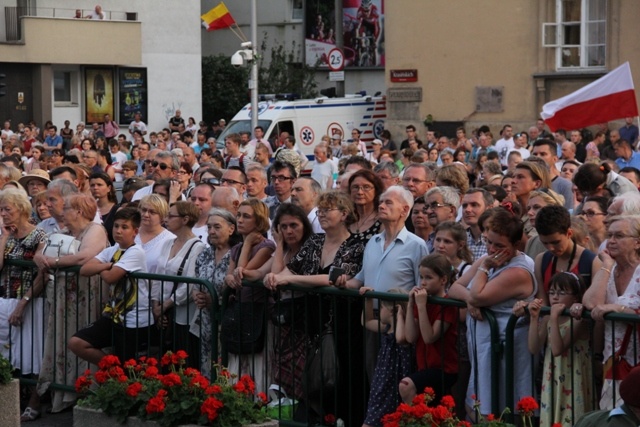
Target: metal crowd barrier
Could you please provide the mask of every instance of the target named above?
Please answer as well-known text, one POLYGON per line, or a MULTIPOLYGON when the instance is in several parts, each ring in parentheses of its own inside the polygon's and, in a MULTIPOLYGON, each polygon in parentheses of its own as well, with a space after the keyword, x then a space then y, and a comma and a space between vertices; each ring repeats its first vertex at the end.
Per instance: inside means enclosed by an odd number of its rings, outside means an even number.
MULTIPOLYGON (((47 277, 48 283, 38 298, 32 298, 25 310, 23 318, 41 331, 34 336, 23 334, 21 329, 9 325, 6 333, 14 337, 14 346, 4 342, 3 352, 10 360, 14 358, 14 367, 24 374, 36 374, 21 376, 21 382, 30 385, 37 384, 43 357, 52 358, 53 371, 48 374, 48 389, 75 392, 75 379, 89 367, 87 363, 81 360, 67 348, 67 341, 78 330, 85 327, 100 317, 108 297, 109 285, 102 283, 99 276, 93 276, 94 283, 79 275, 80 266, 58 269, 47 277), (45 354, 45 344, 48 326, 54 328, 49 334, 49 353, 45 354), (88 294, 91 287, 93 293, 91 301, 88 294), (23 357, 23 353, 31 353, 29 358, 23 357), (74 369, 66 368, 70 364, 74 369)), ((130 273, 128 277, 147 280, 163 294, 174 290, 174 284, 185 284, 190 287, 196 286, 211 297, 211 305, 208 313, 211 329, 206 346, 192 332, 199 334, 202 330, 202 320, 204 310, 200 310, 191 305, 181 309, 183 319, 187 319, 187 325, 180 325, 173 321, 168 322, 168 326, 162 329, 156 325, 147 329, 147 336, 135 338, 149 343, 140 347, 136 341, 136 356, 150 356, 159 357, 167 351, 185 350, 189 354, 188 365, 202 370, 200 354, 203 347, 210 351, 208 372, 212 372, 211 363, 217 363, 219 355, 218 338, 219 308, 219 297, 209 281, 196 278, 142 273, 130 273), (189 333, 191 320, 196 324, 189 333)), ((30 269, 34 270, 34 278, 37 267, 32 261, 5 260, 5 269, 17 268, 23 271, 30 269)), ((152 307, 150 291, 148 305, 152 307)), ((149 317, 154 314, 149 309, 149 317)))
MULTIPOLYGON (((590 311, 584 310, 582 314, 582 319, 589 322, 589 333, 591 369, 591 376, 589 385, 591 392, 591 404, 592 410, 600 410, 601 391, 603 383, 602 374, 603 369, 602 350, 600 346, 605 338, 602 334, 603 330, 595 332, 597 326, 596 322, 592 320, 590 311)), ((514 379, 517 374, 517 368, 514 363, 514 335, 517 316, 511 316, 508 323, 504 342, 500 345, 504 347, 504 357, 507 375, 503 382, 506 391, 506 406, 513 409, 515 406, 514 379)), ((640 316, 631 314, 609 313, 605 317, 604 328, 611 328, 612 347, 615 353, 615 328, 616 322, 621 322, 627 325, 633 325, 630 346, 637 361, 640 356, 640 343, 637 338, 640 327, 640 316)), ((545 353, 538 355, 531 355, 532 359, 537 362, 540 357, 539 363, 533 362, 533 374, 531 380, 531 395, 540 398, 540 388, 538 383, 544 373, 540 372, 545 353)), ((570 425, 575 424, 583 414, 575 414, 574 404, 572 407, 570 425)), ((570 377, 571 390, 575 387, 577 383, 574 377, 574 371, 565 374, 570 377)), ((550 307, 543 307, 540 314, 540 320, 544 316, 550 314, 550 307)), ((514 411, 506 416, 507 420, 513 422, 515 416, 514 411)), ((574 361, 573 345, 569 351, 569 356, 574 361)), ((561 316, 570 317, 569 310, 564 310, 561 316)), ((613 403, 617 398, 614 388, 612 407, 617 406, 613 403)), ((573 321, 571 317, 570 332, 573 333, 573 321)), ((553 417, 555 407, 550 407, 550 411, 553 417)))
MULTIPOLYGON (((360 321, 365 300, 369 297, 378 303, 389 300, 395 304, 408 301, 408 295, 372 292, 361 297, 357 291, 326 287, 310 288, 291 285, 280 287, 277 293, 270 292, 260 283, 244 283, 241 291, 226 290, 220 299, 210 282, 196 278, 134 273, 130 277, 153 281, 153 286, 172 291, 176 282, 198 287, 211 296, 212 303, 208 312, 211 329, 206 348, 210 350, 209 367, 219 361, 237 375, 248 373, 254 377, 258 391, 267 391, 271 384, 277 384, 295 404, 289 408, 281 406, 274 411, 281 425, 302 426, 325 422, 324 417, 329 415, 344 419, 346 425, 361 425, 366 412, 372 369, 371 358, 367 358, 379 343, 380 334, 368 334, 360 321), (335 345, 331 372, 319 379, 320 384, 332 383, 317 390, 318 379, 307 376, 314 351, 326 347, 318 345, 319 339, 327 334, 333 334, 335 345)), ((82 363, 66 347, 66 340, 76 332, 70 325, 80 329, 91 319, 95 320, 104 306, 108 288, 97 280, 97 286, 102 289, 84 309, 82 318, 80 307, 87 300, 75 298, 77 292, 87 291, 85 280, 78 281, 79 266, 57 270, 39 299, 35 297, 27 307, 39 307, 43 313, 39 318, 35 309, 25 311, 25 317, 44 331, 53 319, 54 335, 65 338, 52 346, 56 365, 66 366, 71 358, 76 370, 59 376, 55 369, 48 388, 74 392, 75 378, 84 371, 82 363), (51 310, 64 316, 46 316, 51 310)), ((512 315, 502 339, 492 310, 484 309, 483 315, 490 328, 491 341, 476 344, 491 347, 491 409, 494 414, 501 414, 500 391, 505 393, 505 405, 515 412, 514 379, 518 373, 514 364, 514 335, 517 318, 512 315), (501 370, 504 365, 506 374, 501 379, 501 370)), ((172 322, 167 329, 149 328, 151 345, 141 350, 141 354, 159 356, 168 350, 185 349, 192 357, 191 366, 202 369, 200 356, 191 354, 203 350, 202 342, 191 348, 179 348, 190 344, 182 339, 190 331, 172 322), (163 339, 171 334, 173 340, 163 339)), ((44 334, 38 343, 30 336, 16 348, 8 347, 1 349, 10 356, 15 351, 31 349, 31 360, 22 360, 15 367, 29 373, 27 367, 38 364, 44 350, 44 334)), ((460 376, 457 391, 453 391, 458 406, 458 416, 464 420, 464 398, 468 379, 460 376)), ((635 324, 634 338, 640 325, 640 316, 612 313, 605 317, 610 321, 635 324)), ((465 309, 467 305, 457 300, 429 297, 429 303, 465 309)), ((4 268, 35 269, 35 263, 28 261, 6 260, 4 268)), ((592 375, 593 405, 596 410, 599 397, 597 375, 592 375)), ((531 379, 531 395, 538 397, 535 373, 531 379)), ((31 385, 39 383, 36 379, 22 376, 21 382, 31 385)), ((192 319, 196 311, 188 307, 186 317, 192 319)), ((635 338, 632 343, 635 354, 640 354, 635 338)), ((595 369, 601 362, 591 357, 595 369)), ((549 307, 544 307, 541 315, 549 314, 549 307)), ((590 319, 590 312, 584 311, 583 318, 590 319)), ((460 346, 457 353, 465 353, 460 346)), ((595 335, 591 327, 592 342, 595 335)), ((513 421, 513 414, 506 416, 513 421)))

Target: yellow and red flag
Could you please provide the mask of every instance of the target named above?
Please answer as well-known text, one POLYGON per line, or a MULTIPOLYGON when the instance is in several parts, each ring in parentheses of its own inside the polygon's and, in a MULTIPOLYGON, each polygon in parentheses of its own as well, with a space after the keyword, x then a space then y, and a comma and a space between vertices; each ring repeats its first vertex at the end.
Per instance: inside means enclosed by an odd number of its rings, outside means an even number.
POLYGON ((200 17, 203 21, 203 25, 208 31, 212 31, 226 28, 230 27, 236 23, 225 4, 222 2, 200 17))

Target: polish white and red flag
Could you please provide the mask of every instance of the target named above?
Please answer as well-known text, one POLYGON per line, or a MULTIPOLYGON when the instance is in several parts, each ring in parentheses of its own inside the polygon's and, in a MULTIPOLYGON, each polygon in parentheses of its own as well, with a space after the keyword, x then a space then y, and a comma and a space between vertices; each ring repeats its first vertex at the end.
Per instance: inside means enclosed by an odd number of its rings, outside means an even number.
POLYGON ((541 116, 552 131, 559 129, 572 130, 627 117, 634 117, 638 115, 638 110, 634 86, 629 63, 626 62, 597 80, 570 94, 545 104, 542 111, 541 116))

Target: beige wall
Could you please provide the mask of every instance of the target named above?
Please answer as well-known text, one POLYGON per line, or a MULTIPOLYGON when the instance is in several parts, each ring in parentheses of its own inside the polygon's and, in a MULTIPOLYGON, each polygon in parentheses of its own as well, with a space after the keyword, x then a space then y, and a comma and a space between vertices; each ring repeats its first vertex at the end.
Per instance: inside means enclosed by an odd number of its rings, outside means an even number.
MULTIPOLYGON (((534 124, 543 103, 564 95, 595 80, 599 76, 594 74, 582 78, 534 79, 534 74, 556 74, 554 49, 542 48, 541 40, 542 22, 549 22, 555 11, 555 0, 515 0, 507 2, 500 0, 458 0, 454 6, 450 0, 432 0, 421 2, 414 0, 395 0, 385 2, 386 31, 385 38, 387 88, 410 87, 422 87, 422 101, 414 103, 388 103, 389 115, 388 126, 397 141, 404 136, 404 125, 411 123, 419 125, 429 113, 437 121, 464 121, 468 130, 480 124, 489 124, 495 136, 503 124, 510 123, 517 130, 523 130, 534 124), (476 86, 504 86, 503 99, 503 112, 481 113, 475 111, 475 90, 476 86), (390 69, 418 69, 418 83, 391 83, 389 75, 390 69)), ((640 76, 640 33, 635 22, 640 15, 640 1, 610 0, 608 5, 607 40, 607 69, 612 69, 628 60, 638 83, 640 76)))
POLYGON ((3 62, 75 64, 110 65, 118 64, 127 65, 142 65, 141 40, 141 23, 128 21, 102 21, 50 18, 24 17, 23 22, 23 42, 14 44, 0 44, 0 56, 3 62))

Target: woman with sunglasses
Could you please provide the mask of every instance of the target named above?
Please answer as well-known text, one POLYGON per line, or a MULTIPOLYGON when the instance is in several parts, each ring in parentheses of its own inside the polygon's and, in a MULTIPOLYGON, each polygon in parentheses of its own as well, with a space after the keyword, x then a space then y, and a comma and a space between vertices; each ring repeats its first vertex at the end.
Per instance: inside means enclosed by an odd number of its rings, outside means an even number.
MULTIPOLYGON (((194 356, 189 358, 189 366, 198 368, 197 351, 197 346, 194 341, 189 339, 189 324, 196 310, 195 303, 189 299, 189 286, 185 283, 178 283, 159 281, 153 281, 151 289, 153 312, 156 323, 163 330, 161 344, 171 344, 171 350, 175 351, 181 349, 186 350, 188 354, 194 356)), ((164 241, 160 249, 161 258, 158 262, 157 274, 191 277, 195 275, 196 260, 206 245, 191 231, 200 216, 199 208, 190 202, 178 201, 170 206, 166 222, 167 229, 177 237, 164 241)), ((159 353, 163 353, 169 348, 165 348, 159 353)))
POLYGON ((169 206, 166 200, 163 196, 156 194, 150 194, 143 197, 140 201, 139 206, 139 210, 141 214, 141 222, 139 232, 135 238, 135 244, 141 246, 146 255, 147 268, 146 273, 156 273, 162 253, 162 247, 165 241, 175 238, 174 234, 163 227, 163 223, 168 215, 169 206))
POLYGON ((190 193, 194 186, 192 179, 193 175, 193 171, 189 163, 185 162, 181 162, 178 172, 177 176, 177 180, 180 185, 181 191, 185 198, 188 198, 190 193))
POLYGON ((583 206, 582 211, 578 214, 585 222, 591 239, 595 247, 598 248, 606 240, 607 228, 606 222, 607 209, 610 199, 602 196, 595 196, 593 197, 589 197, 583 206))

